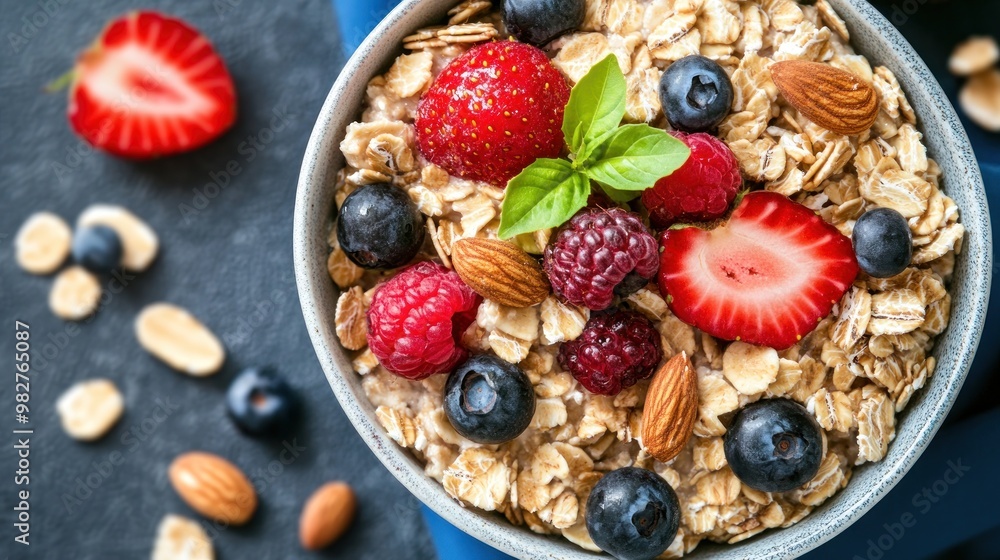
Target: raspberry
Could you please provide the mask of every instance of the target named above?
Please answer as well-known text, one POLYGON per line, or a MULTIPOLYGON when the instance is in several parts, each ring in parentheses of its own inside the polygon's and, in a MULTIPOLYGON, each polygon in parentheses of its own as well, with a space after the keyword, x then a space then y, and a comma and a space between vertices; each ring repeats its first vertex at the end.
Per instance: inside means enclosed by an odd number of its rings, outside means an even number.
POLYGON ((727 145, 714 136, 704 133, 687 134, 682 132, 671 132, 674 136, 683 141, 691 150, 691 155, 684 165, 669 176, 659 180, 654 187, 643 192, 642 201, 648 210, 651 224, 655 229, 665 229, 678 222, 702 222, 711 221, 724 217, 742 184, 739 162, 727 145))
POLYGON ((377 289, 367 314, 369 347, 382 366, 396 375, 413 380, 423 379, 433 374, 448 372, 468 357, 468 351, 457 344, 458 338, 474 321, 481 298, 453 272, 438 264, 422 262, 404 269, 377 289))
POLYGON ((544 267, 556 294, 565 301, 595 310, 605 309, 611 305, 615 294, 626 296, 644 286, 656 274, 658 267, 658 245, 638 216, 616 207, 606 209, 590 207, 581 211, 560 229, 552 243, 545 250, 544 267))
POLYGON ((661 337, 650 321, 640 314, 632 311, 617 310, 612 312, 596 314, 590 319, 581 335, 577 339, 562 344, 558 356, 559 364, 592 393, 613 396, 642 379, 648 378, 662 358, 661 337))
POLYGON ((512 41, 486 43, 474 47, 444 68, 419 102, 415 124, 421 155, 453 175, 466 179, 486 182, 504 188, 510 180, 538 158, 557 158, 563 152, 565 143, 561 127, 570 89, 565 79, 550 62, 544 51, 529 45, 512 41))

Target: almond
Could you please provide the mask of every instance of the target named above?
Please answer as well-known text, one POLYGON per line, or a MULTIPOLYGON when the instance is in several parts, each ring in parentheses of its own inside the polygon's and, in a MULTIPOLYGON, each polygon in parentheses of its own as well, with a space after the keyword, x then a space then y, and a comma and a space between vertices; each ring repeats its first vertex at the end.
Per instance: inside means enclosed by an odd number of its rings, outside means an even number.
POLYGON ((353 491, 350 486, 342 482, 332 482, 324 485, 315 491, 305 504, 300 519, 300 541, 303 547, 309 550, 319 550, 331 544, 344 533, 353 520, 356 508, 356 499, 353 491))
POLYGON ((517 246, 503 241, 479 238, 467 238, 457 241, 452 248, 452 258, 455 269, 464 282, 479 294, 486 298, 506 306, 520 308, 533 306, 542 302, 550 293, 550 286, 538 262, 517 246))
POLYGON ((240 469, 228 461, 218 456, 203 452, 190 452, 178 456, 170 466, 168 474, 172 485, 180 496, 190 507, 208 518, 232 525, 241 525, 246 523, 252 516, 257 506, 257 497, 253 487, 240 469))
POLYGON ((786 101, 817 125, 839 134, 850 135, 859 134, 871 128, 879 113, 878 95, 873 87, 858 76, 826 64, 799 60, 775 62, 770 68, 773 80, 786 101))
POLYGON ((643 447, 651 455, 661 462, 667 462, 675 458, 685 447, 692 434, 698 408, 697 378, 691 362, 686 353, 681 352, 664 364, 655 374, 650 384, 644 406, 641 433, 643 447))

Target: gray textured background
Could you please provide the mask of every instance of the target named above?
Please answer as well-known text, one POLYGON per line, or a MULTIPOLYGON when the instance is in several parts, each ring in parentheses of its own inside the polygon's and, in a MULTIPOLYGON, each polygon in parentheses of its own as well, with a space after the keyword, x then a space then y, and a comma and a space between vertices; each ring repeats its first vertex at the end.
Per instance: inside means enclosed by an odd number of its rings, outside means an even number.
POLYGON ((130 1, 48 0, 52 16, 38 17, 41 1, 0 0, 0 69, 0 309, 0 355, 4 372, 0 388, 0 555, 12 558, 148 558, 158 521, 169 512, 200 519, 178 498, 167 481, 166 467, 177 454, 197 448, 233 459, 261 487, 261 506, 249 526, 223 530, 214 538, 218 559, 311 557, 296 544, 300 504, 322 482, 337 479, 349 481, 359 495, 359 517, 345 538, 321 555, 332 558, 408 560, 434 557, 416 502, 376 461, 341 412, 313 355, 301 316, 292 273, 291 246, 292 209, 299 164, 315 116, 341 65, 330 5, 327 0, 215 0, 211 2, 152 0, 142 4, 184 18, 206 33, 228 64, 239 93, 240 115, 235 127, 217 142, 191 154, 148 163, 134 163, 98 153, 71 154, 82 146, 66 124, 66 94, 44 95, 41 87, 73 66, 74 54, 94 40, 107 20, 138 6, 130 1), (123 204, 147 221, 159 234, 163 248, 154 267, 134 279, 73 335, 47 308, 51 279, 26 275, 13 264, 12 239, 26 215, 49 209, 71 222, 92 203, 123 204), (273 463, 283 444, 242 437, 224 415, 223 394, 228 382, 243 366, 275 364, 305 399, 306 415, 294 438, 307 449, 289 466, 273 463), (142 306, 162 299, 188 308, 224 340, 230 354, 223 372, 209 379, 194 379, 174 372, 146 354, 136 343, 131 324, 142 306), (13 319, 30 323, 36 361, 32 379, 31 547, 13 545, 13 398, 13 319), (112 378, 125 395, 126 414, 109 435, 96 444, 80 444, 63 435, 53 408, 58 395, 75 381, 98 376, 112 378), (179 204, 194 206, 196 197, 233 160, 242 170, 199 213, 183 217, 179 204), (78 503, 63 503, 86 478, 100 485, 78 503), (153 418, 158 401, 178 407, 159 424, 153 418), (253 155, 245 143, 251 135, 273 140, 253 155), (33 32, 24 28, 23 17, 46 21, 33 32), (275 113, 283 114, 288 124, 269 131, 275 113), (124 458, 120 466, 103 465, 115 451, 124 458), (12 32, 27 40, 12 46, 12 32), (143 439, 126 434, 137 429, 143 439))

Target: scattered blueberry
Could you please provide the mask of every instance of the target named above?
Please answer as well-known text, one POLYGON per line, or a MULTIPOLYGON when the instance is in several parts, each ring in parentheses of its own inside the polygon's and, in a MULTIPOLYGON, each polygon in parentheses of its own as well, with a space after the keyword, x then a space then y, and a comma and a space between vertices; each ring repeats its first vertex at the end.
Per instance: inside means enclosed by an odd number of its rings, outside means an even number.
POLYGON ((648 470, 634 467, 625 467, 613 471, 604 476, 594 487, 586 504, 586 525, 592 540, 602 549, 620 560, 650 560, 660 555, 670 546, 678 530, 681 516, 679 502, 674 490, 662 477, 648 470))
POLYGON ((892 277, 904 271, 911 262, 912 252, 912 233, 905 218, 898 211, 888 208, 877 208, 866 212, 857 220, 853 232, 853 245, 860 268, 870 276, 881 278, 892 277))
POLYGON ((469 359, 450 374, 445 386, 444 409, 452 425, 459 434, 477 443, 496 444, 512 440, 522 433, 530 423, 535 409, 535 395, 530 381, 524 372, 516 366, 489 355, 478 355, 469 359))
POLYGON ((586 13, 585 0, 504 0, 503 5, 503 20, 508 31, 521 41, 539 47, 543 46, 559 36, 578 28, 583 24, 586 13))
POLYGON ((818 471, 823 453, 822 435, 820 427, 812 415, 802 405, 787 399, 780 398, 757 401, 743 408, 735 415, 724 439, 724 450, 726 458, 735 475, 745 484, 754 489, 765 492, 785 492, 799 487, 812 479, 818 471))
POLYGON ((72 246, 72 255, 75 261, 88 270, 98 273, 108 273, 120 266, 123 253, 123 247, 120 237, 114 229, 106 226, 98 225, 78 229, 74 238, 72 246))
POLYGON ((298 400, 292 389, 279 375, 269 368, 249 368, 240 373, 232 382, 227 391, 226 402, 229 415, 241 430, 250 435, 282 436, 288 433, 294 425, 298 414, 298 400))
POLYGON ((734 95, 733 87, 729 77, 720 65, 708 58, 698 55, 691 55, 678 60, 669 66, 662 77, 659 88, 659 93, 663 109, 671 126, 675 129, 686 132, 705 132, 715 128, 729 113, 734 95))
POLYGON ((394 268, 407 264, 416 254, 424 241, 424 222, 421 214, 404 190, 388 184, 381 183, 362 186, 348 195, 341 207, 337 228, 339 244, 351 261, 364 268, 394 268))

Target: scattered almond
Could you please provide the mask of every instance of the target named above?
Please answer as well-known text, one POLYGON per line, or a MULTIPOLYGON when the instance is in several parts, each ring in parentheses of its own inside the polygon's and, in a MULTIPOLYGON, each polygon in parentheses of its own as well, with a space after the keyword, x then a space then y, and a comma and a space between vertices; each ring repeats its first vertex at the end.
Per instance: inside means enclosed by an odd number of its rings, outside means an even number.
POLYGON ((989 131, 1000 132, 1000 72, 995 68, 971 77, 960 92, 959 99, 961 107, 970 119, 980 126, 989 131))
POLYGON ((799 60, 788 60, 774 63, 770 68, 771 76, 785 100, 817 125, 839 134, 850 135, 859 134, 871 128, 879 114, 879 98, 874 88, 858 76, 826 64, 799 60))
POLYGON ((960 76, 970 76, 988 69, 996 64, 1000 58, 1000 50, 995 39, 988 36, 973 36, 955 48, 949 60, 949 70, 954 74, 960 76))
POLYGON ((211 519, 232 525, 241 525, 246 523, 252 516, 257 506, 257 498, 254 488, 240 469, 228 461, 218 456, 203 452, 189 452, 178 456, 170 465, 168 475, 171 483, 176 491, 185 502, 196 511, 211 519))
POLYGON ((98 204, 87 208, 78 218, 77 227, 82 227, 96 225, 104 225, 116 230, 122 242, 123 248, 122 266, 126 269, 133 271, 142 271, 148 268, 155 259, 158 252, 159 242, 157 235, 146 223, 125 208, 118 206, 98 204))
POLYGON ((660 367, 650 383, 644 407, 641 434, 643 447, 651 455, 661 462, 668 462, 674 459, 686 446, 692 435, 695 421, 698 413, 698 398, 697 377, 689 358, 685 352, 681 352, 660 367))
POLYGON ((34 274, 45 275, 55 272, 65 261, 71 250, 72 232, 64 220, 55 214, 48 212, 39 212, 30 216, 19 229, 14 242, 17 262, 24 271, 34 274))
POLYGON ((124 399, 114 384, 108 379, 94 379, 76 383, 60 396, 56 403, 56 409, 65 432, 72 438, 83 441, 94 441, 106 434, 122 416, 124 409, 124 399))
POLYGON ((78 266, 73 266, 62 271, 56 278, 52 286, 49 296, 49 307, 55 315, 65 320, 76 321, 86 318, 94 313, 99 307, 101 296, 101 288, 97 277, 82 267, 78 266))
POLYGON ((159 524, 152 554, 152 560, 214 560, 215 557, 212 542, 204 530, 197 522, 178 515, 171 514, 164 517, 159 524))
POLYGON ((350 486, 342 482, 331 482, 322 486, 313 493, 304 505, 300 519, 300 541, 303 547, 308 550, 317 550, 327 547, 335 541, 344 533, 351 523, 354 517, 356 508, 356 499, 353 491, 350 486))
POLYGON ((456 271, 465 283, 480 295, 503 305, 520 308, 533 306, 542 302, 550 293, 550 286, 538 262, 517 246, 502 241, 482 238, 468 238, 457 241, 452 248, 452 260, 456 271))
POLYGON ((135 330, 140 343, 144 349, 176 370, 195 376, 206 376, 216 373, 225 361, 225 350, 218 338, 206 327, 187 311, 179 307, 165 303, 158 303, 147 306, 136 319, 135 330))

